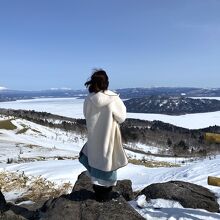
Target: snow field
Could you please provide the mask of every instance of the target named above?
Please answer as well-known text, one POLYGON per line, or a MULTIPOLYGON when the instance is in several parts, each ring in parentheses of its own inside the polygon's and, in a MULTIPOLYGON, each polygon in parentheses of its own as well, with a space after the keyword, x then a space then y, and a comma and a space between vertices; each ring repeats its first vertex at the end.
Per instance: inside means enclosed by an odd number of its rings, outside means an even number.
MULTIPOLYGON (((21 100, 10 102, 1 102, 0 107, 3 108, 20 109, 29 110, 42 111, 69 117, 76 118, 84 118, 82 110, 83 108, 83 99, 69 98, 41 98, 43 99, 21 100)), ((152 121, 154 120, 158 120, 178 126, 191 129, 195 129, 207 127, 209 126, 220 125, 220 111, 216 111, 218 112, 203 113, 189 114, 177 116, 170 115, 156 114, 134 113, 127 113, 127 118, 134 118, 152 121)), ((220 99, 220 97, 215 97, 215 99, 220 99)), ((208 98, 214 98, 212 97, 205 97, 208 98)))

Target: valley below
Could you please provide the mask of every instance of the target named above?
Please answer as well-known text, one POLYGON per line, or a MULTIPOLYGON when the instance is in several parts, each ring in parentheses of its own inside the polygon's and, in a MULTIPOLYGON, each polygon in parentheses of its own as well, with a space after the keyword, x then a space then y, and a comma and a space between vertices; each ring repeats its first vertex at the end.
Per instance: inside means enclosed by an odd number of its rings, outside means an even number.
MULTIPOLYGON (((81 149, 86 142, 87 138, 85 123, 82 113, 82 106, 83 100, 74 98, 66 99, 37 99, 11 102, 0 103, 0 186, 6 200, 15 204, 26 207, 32 206, 37 207, 49 198, 54 198, 70 192, 80 173, 86 169, 78 162, 78 156, 81 149)), ((129 164, 118 171, 118 180, 128 179, 132 180, 132 189, 136 192, 153 183, 175 180, 186 181, 204 186, 214 192, 220 204, 220 192, 219 188, 207 184, 207 176, 220 176, 220 160, 219 156, 220 144, 205 139, 206 133, 215 133, 220 134, 220 116, 218 112, 176 115, 129 113, 125 122, 121 124, 121 130, 124 148, 129 160, 129 164)), ((130 202, 131 206, 145 218, 154 219, 163 219, 166 214, 156 215, 157 210, 147 207, 139 207, 140 200, 135 199, 130 202)), ((163 202, 160 209, 169 208, 171 216, 178 220, 186 212, 194 219, 192 210, 184 208, 177 213, 170 202, 167 208, 163 202)), ((207 219, 207 212, 202 210, 196 212, 197 219, 207 219)), ((216 219, 220 218, 219 214, 209 213, 210 219, 216 219)))

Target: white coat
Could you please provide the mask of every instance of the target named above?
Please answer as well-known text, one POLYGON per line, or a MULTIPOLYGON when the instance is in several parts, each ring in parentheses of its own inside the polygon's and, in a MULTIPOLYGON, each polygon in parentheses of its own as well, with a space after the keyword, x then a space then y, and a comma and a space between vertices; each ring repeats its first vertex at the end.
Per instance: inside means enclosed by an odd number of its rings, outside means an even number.
POLYGON ((121 167, 125 166, 128 162, 124 149, 123 149, 119 124, 125 121, 126 117, 126 108, 123 102, 116 93, 109 90, 104 91, 106 92, 91 93, 85 98, 83 110, 86 119, 86 123, 88 134, 88 140, 84 147, 82 151, 88 158, 88 162, 91 167, 104 171, 111 171, 116 170, 121 167))

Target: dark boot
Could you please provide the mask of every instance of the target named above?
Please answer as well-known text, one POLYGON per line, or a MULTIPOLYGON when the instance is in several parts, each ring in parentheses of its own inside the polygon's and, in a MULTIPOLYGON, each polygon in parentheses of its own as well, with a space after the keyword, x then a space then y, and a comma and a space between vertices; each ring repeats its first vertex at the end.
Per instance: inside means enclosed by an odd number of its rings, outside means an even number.
POLYGON ((97 185, 95 185, 94 183, 93 188, 95 192, 95 197, 97 201, 102 202, 110 201, 111 199, 112 186, 110 187, 101 186, 97 185))

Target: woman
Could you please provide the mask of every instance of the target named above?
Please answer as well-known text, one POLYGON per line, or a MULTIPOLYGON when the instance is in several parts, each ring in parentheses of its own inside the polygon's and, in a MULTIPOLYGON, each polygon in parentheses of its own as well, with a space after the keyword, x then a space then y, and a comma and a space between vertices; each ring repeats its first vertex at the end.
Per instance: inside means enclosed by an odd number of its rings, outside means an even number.
POLYGON ((85 98, 83 110, 86 121, 88 136, 88 140, 81 151, 79 161, 87 168, 87 174, 91 179, 96 198, 99 201, 106 201, 110 199, 112 188, 117 182, 117 169, 126 165, 128 161, 122 145, 119 123, 125 122, 126 116, 126 108, 124 104, 117 94, 107 89, 109 84, 107 73, 103 70, 96 70, 92 75, 90 80, 85 83, 85 86, 88 87, 89 93, 87 97, 85 98))

